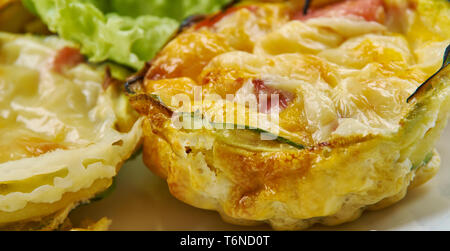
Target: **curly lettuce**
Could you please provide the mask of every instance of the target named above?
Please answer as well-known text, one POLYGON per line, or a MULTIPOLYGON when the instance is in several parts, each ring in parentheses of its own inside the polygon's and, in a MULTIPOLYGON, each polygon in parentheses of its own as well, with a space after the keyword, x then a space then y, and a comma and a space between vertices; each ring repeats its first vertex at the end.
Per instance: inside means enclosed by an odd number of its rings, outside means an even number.
POLYGON ((23 0, 25 6, 31 11, 37 14, 48 26, 51 31, 57 33, 65 39, 77 42, 81 47, 81 52, 87 56, 91 62, 98 62, 109 60, 137 69, 142 68, 145 62, 151 60, 177 30, 181 21, 188 16, 195 14, 207 13, 215 11, 230 1, 226 0, 23 0))

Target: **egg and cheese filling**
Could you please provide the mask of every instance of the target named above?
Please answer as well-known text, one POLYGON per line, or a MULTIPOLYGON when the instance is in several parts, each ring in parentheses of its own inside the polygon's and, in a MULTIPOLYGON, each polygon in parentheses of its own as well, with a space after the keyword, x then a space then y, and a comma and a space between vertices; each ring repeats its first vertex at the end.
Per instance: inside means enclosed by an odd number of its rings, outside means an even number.
POLYGON ((96 181, 103 180, 106 186, 111 183, 110 179, 116 175, 122 163, 132 154, 140 140, 140 126, 135 117, 129 108, 127 99, 117 87, 104 85, 105 67, 88 65, 77 49, 75 45, 56 37, 45 38, 28 35, 14 35, 7 33, 0 33, 0 227, 7 223, 24 220, 28 217, 45 216, 45 207, 49 215, 65 207, 71 207, 79 201, 70 201, 53 207, 53 203, 57 202, 67 193, 75 193, 81 190, 90 188, 96 181), (12 213, 26 208, 31 203, 35 208, 38 203, 49 203, 39 209, 34 209, 30 214, 12 213))
MULTIPOLYGON (((30 157, 35 157, 59 149, 71 149, 91 144, 103 136, 106 128, 102 125, 108 114, 102 114, 101 108, 97 107, 99 94, 102 90, 100 84, 103 80, 103 76, 85 64, 72 68, 62 74, 54 71, 54 60, 57 56, 58 51, 46 44, 42 44, 30 38, 21 38, 10 41, 3 36, 0 54, 0 90, 0 133, 2 139, 0 143, 0 164, 10 161, 30 157)), ((60 40, 49 38, 46 43, 62 49, 60 40)))
POLYGON ((441 159, 433 147, 447 123, 450 110, 450 67, 442 64, 443 55, 450 42, 450 2, 442 0, 368 0, 314 1, 305 15, 303 8, 304 1, 243 1, 238 5, 192 24, 167 45, 129 87, 135 109, 144 116, 144 161, 152 171, 167 179, 171 193, 180 200, 200 208, 216 210, 228 221, 239 224, 268 223, 276 229, 304 229, 314 224, 336 225, 357 219, 365 209, 381 209, 402 199, 410 188, 423 184, 437 173, 441 159), (234 127, 225 130, 212 127, 194 128, 178 127, 177 114, 206 124, 216 126, 227 113, 235 116, 223 123, 234 127), (275 106, 261 105, 261 95, 279 97, 275 106), (258 137, 265 131, 279 137, 268 141, 258 137), (212 97, 196 105, 196 93, 212 97), (247 115, 256 115, 258 123, 251 122, 247 115), (259 127, 260 122, 269 128, 259 127), (425 82, 420 91, 415 91, 425 82))
MULTIPOLYGON (((187 94, 193 100, 193 88, 201 88, 203 95, 217 95, 223 99, 216 102, 226 102, 228 94, 234 95, 234 102, 248 107, 250 103, 259 102, 258 94, 279 94, 281 109, 275 110, 279 116, 279 126, 290 133, 298 143, 311 146, 349 136, 364 136, 391 133, 399 130, 399 121, 411 107, 405 101, 424 81, 440 68, 444 50, 450 43, 450 34, 446 26, 449 3, 444 1, 406 1, 348 0, 321 7, 314 7, 307 15, 303 15, 301 10, 286 4, 243 3, 220 14, 196 24, 169 44, 152 63, 152 66, 146 76, 145 91, 159 96, 163 102, 176 110, 179 102, 173 102, 174 96, 181 93, 187 94), (431 8, 436 8, 436 16, 432 18, 423 14, 429 12, 431 8), (440 12, 437 8, 441 5, 448 7, 440 12)), ((204 101, 204 113, 217 114, 218 107, 204 101)), ((191 113, 198 108, 192 106, 191 113)))

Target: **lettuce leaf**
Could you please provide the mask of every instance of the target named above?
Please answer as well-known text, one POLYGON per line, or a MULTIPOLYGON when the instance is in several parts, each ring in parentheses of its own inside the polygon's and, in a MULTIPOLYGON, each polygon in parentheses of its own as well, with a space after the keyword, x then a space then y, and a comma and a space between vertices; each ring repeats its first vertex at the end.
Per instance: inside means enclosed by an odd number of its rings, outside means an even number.
POLYGON ((161 17, 168 17, 180 21, 191 15, 213 12, 219 10, 221 6, 222 6, 232 1, 228 0, 153 0, 93 0, 98 7, 105 13, 109 13, 113 12, 125 16, 136 17, 144 15, 151 15, 161 17))
POLYGON ((88 56, 90 62, 100 62, 108 59, 135 69, 142 68, 145 62, 151 60, 177 30, 179 26, 179 22, 190 15, 211 12, 217 10, 230 0, 23 0, 25 6, 31 11, 39 15, 48 26, 50 30, 57 33, 62 37, 80 44, 82 53, 88 56))

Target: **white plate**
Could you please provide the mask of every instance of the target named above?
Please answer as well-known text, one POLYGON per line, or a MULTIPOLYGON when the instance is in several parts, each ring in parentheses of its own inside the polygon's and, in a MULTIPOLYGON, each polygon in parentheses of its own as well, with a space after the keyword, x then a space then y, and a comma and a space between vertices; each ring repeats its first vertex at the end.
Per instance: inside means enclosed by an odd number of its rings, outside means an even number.
MULTIPOLYGON (((80 207, 71 214, 71 219, 76 223, 85 218, 98 219, 106 216, 114 221, 110 230, 237 230, 270 230, 268 226, 254 227, 245 227, 235 226, 225 223, 216 212, 207 211, 195 208, 182 203, 171 196, 165 182, 151 173, 142 162, 141 157, 125 164, 116 181, 117 187, 113 194, 104 200, 80 207)), ((428 183, 408 193, 405 199, 389 208, 374 212, 366 212, 356 221, 332 228, 317 227, 313 229, 340 230, 450 230, 450 125, 446 130, 437 146, 442 158, 441 168, 438 174, 428 183)))

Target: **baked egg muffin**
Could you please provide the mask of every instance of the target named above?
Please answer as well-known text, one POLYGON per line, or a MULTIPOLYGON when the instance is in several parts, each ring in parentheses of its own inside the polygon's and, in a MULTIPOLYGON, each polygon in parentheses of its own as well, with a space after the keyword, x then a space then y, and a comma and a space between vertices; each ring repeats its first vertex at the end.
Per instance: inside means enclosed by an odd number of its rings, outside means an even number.
POLYGON ((144 118, 144 162, 155 173, 166 179, 171 192, 176 198, 195 207, 218 211, 227 222, 243 225, 267 223, 277 230, 301 230, 316 224, 335 225, 357 219, 364 210, 378 210, 401 200, 409 190, 426 182, 435 175, 441 163, 434 146, 447 123, 450 106, 450 68, 447 47, 450 43, 450 2, 445 0, 345 0, 341 1, 312 1, 310 8, 304 8, 304 1, 245 1, 214 15, 189 19, 179 34, 138 74, 129 80, 127 86, 132 105, 144 118))
POLYGON ((141 123, 130 106, 121 86, 112 78, 111 73, 105 66, 87 64, 75 45, 55 37, 37 37, 30 35, 16 35, 0 32, 0 224, 0 230, 55 230, 62 224, 71 210, 81 203, 87 202, 109 188, 122 163, 131 156, 141 140, 142 134, 141 123))

